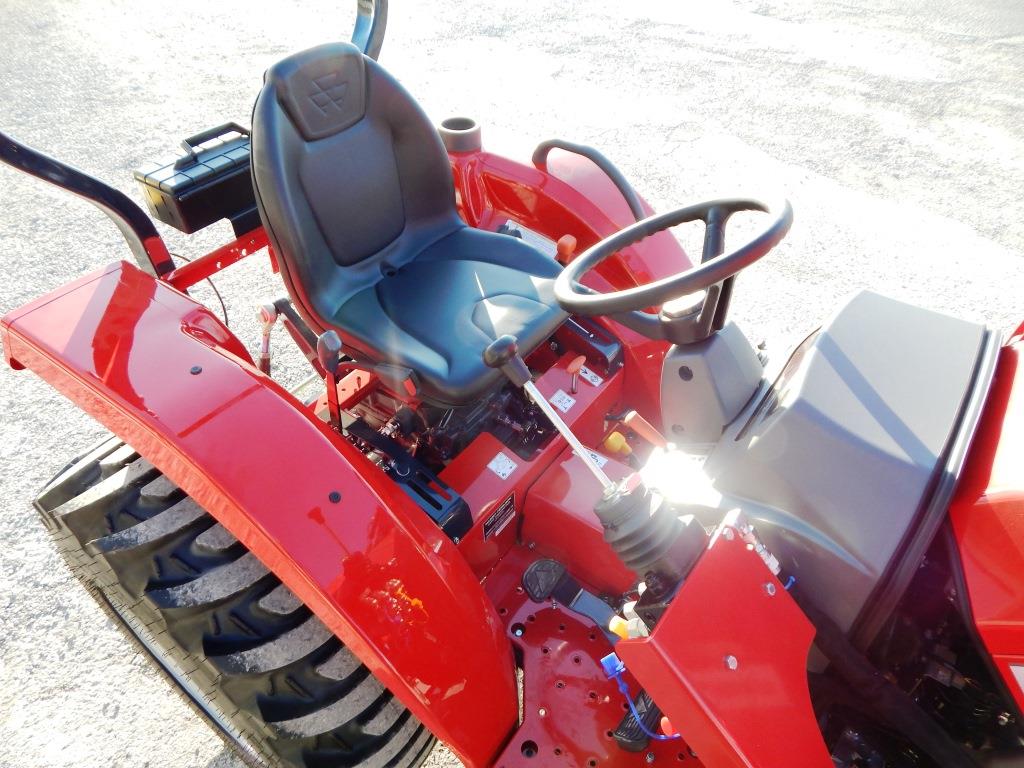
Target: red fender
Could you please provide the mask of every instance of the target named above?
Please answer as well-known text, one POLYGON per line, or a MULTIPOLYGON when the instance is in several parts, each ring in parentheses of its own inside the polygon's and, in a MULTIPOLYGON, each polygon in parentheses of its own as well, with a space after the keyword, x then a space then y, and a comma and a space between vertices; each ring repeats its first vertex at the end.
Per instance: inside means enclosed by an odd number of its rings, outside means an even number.
POLYGON ((6 358, 14 368, 29 368, 137 450, 202 505, 272 570, 375 674, 435 734, 469 766, 490 765, 517 723, 518 705, 512 650, 493 606, 457 549, 415 505, 354 447, 316 418, 275 382, 256 370, 241 343, 205 307, 123 261, 81 279, 8 314, 0 323, 6 358))

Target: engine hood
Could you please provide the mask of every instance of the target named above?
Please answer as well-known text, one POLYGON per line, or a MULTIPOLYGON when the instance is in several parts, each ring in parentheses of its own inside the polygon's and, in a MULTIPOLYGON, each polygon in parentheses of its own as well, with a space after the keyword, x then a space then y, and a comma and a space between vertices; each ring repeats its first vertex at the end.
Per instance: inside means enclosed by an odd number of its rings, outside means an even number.
POLYGON ((755 524, 760 536, 806 593, 861 645, 866 646, 898 598, 943 519, 992 377, 1000 338, 985 327, 915 307, 865 291, 852 298, 833 317, 799 346, 772 385, 764 385, 719 441, 700 468, 686 467, 687 458, 670 453, 653 460, 645 473, 647 481, 671 498, 704 503, 708 525, 725 509, 740 508, 755 524))

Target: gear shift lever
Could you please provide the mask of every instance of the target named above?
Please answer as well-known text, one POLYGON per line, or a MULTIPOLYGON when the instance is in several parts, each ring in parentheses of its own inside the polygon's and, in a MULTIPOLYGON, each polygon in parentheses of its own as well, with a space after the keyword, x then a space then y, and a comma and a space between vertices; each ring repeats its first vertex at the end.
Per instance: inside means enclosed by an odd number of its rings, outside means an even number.
POLYGON ((483 361, 488 367, 500 369, 515 386, 523 388, 530 399, 538 406, 602 485, 605 495, 611 494, 616 487, 594 460, 589 450, 585 448, 533 383, 529 370, 518 352, 517 339, 511 335, 503 335, 493 342, 484 350, 483 361))

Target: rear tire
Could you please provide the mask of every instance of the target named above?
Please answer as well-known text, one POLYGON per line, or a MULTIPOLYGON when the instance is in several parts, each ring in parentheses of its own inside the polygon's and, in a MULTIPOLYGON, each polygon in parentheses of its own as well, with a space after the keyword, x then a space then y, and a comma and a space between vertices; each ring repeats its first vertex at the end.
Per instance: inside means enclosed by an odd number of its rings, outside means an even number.
POLYGON ((251 765, 278 768, 334 768, 342 765, 369 768, 413 768, 422 764, 435 744, 434 738, 315 616, 239 542, 181 490, 122 441, 109 437, 69 464, 44 489, 34 503, 65 561, 100 604, 153 659, 198 712, 212 723, 251 765))

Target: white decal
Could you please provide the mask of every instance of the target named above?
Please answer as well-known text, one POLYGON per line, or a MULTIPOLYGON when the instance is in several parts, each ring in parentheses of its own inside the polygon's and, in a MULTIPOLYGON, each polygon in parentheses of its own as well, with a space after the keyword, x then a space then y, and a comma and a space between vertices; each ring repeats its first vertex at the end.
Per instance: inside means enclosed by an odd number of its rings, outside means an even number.
POLYGON ((579 371, 579 377, 596 387, 600 386, 603 382, 603 378, 585 366, 582 366, 579 371))
POLYGON ((552 259, 556 258, 557 250, 557 245, 554 241, 534 231, 515 221, 508 219, 503 226, 506 231, 513 231, 518 232, 522 240, 529 245, 545 254, 552 259))
POLYGON ((575 399, 562 390, 558 390, 550 399, 550 403, 563 413, 567 413, 576 403, 575 399))
POLYGON ((510 458, 500 451, 491 461, 487 466, 493 472, 500 478, 504 480, 508 478, 517 468, 517 464, 510 458))

